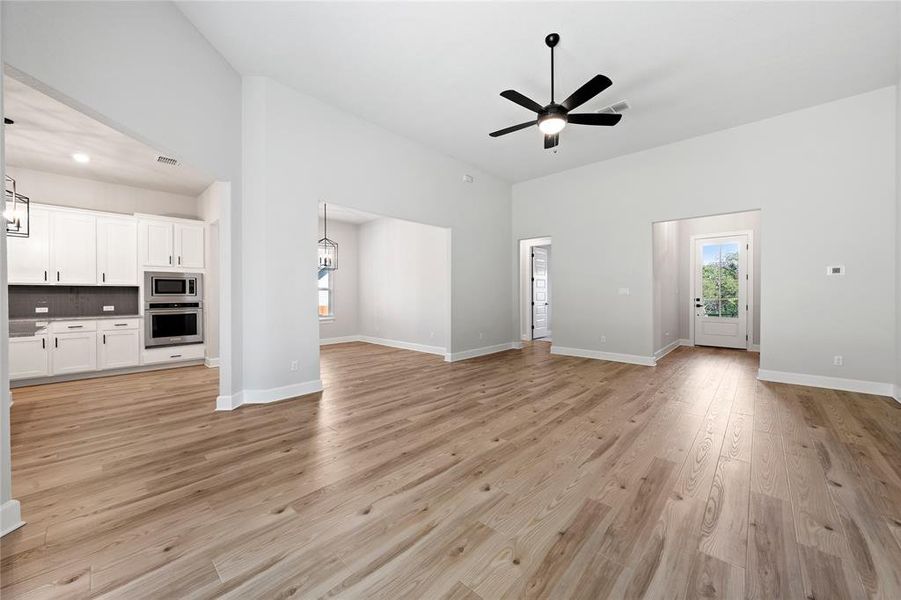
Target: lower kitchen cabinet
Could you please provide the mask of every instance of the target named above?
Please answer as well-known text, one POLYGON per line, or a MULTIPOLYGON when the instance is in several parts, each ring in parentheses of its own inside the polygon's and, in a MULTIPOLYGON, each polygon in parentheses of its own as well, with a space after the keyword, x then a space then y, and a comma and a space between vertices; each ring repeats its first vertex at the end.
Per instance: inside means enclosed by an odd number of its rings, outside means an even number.
POLYGON ((140 358, 139 348, 140 342, 138 329, 118 330, 100 331, 97 333, 98 355, 98 368, 102 370, 138 366, 140 358))
POLYGON ((53 375, 58 375, 97 370, 97 335, 95 331, 86 331, 82 332, 52 334, 53 347, 51 349, 51 369, 53 375))
POLYGON ((50 372, 49 348, 48 347, 48 335, 10 338, 9 343, 9 376, 11 380, 48 376, 50 372))

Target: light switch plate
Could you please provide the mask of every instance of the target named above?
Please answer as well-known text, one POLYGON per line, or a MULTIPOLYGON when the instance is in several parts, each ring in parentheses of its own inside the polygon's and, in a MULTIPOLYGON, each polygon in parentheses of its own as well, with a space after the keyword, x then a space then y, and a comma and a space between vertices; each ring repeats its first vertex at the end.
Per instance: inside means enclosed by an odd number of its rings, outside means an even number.
POLYGON ((112 312, 115 310, 115 306, 113 305, 105 305, 101 308, 105 312, 112 312))
POLYGON ((47 313, 49 312, 49 308, 47 307, 35 307, 35 313, 40 314, 47 313))

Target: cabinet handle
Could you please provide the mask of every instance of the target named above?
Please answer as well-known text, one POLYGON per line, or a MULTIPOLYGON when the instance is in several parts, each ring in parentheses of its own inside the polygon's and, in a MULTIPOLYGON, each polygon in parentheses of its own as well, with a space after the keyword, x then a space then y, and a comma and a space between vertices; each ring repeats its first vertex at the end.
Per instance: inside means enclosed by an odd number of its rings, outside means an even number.
POLYGON ((46 349, 46 338, 42 338, 42 349, 46 349))
POLYGON ((103 344, 106 344, 106 336, 107 335, 103 334, 103 344))
POLYGON ((182 258, 180 255, 178 258, 178 265, 181 265, 182 259, 182 258))
POLYGON ((169 263, 171 266, 172 262, 172 257, 170 254, 169 259, 169 263))
POLYGON ((55 337, 55 341, 54 346, 56 348, 58 348, 58 339, 59 338, 55 337))
POLYGON ((170 355, 170 358, 178 358, 182 356, 181 354, 178 354, 174 355, 170 355))
POLYGON ((115 323, 114 326, 126 326, 129 324, 125 323, 115 323))
POLYGON ((60 273, 61 272, 57 271, 57 276, 56 278, 59 283, 60 280, 60 273))
POLYGON ((71 325, 66 327, 69 329, 77 329, 82 328, 85 326, 81 325, 71 325))
POLYGON ((48 273, 45 269, 44 271, 44 281, 47 281, 48 279, 48 273))
POLYGON ((106 283, 105 282, 105 273, 102 273, 102 282, 106 283))

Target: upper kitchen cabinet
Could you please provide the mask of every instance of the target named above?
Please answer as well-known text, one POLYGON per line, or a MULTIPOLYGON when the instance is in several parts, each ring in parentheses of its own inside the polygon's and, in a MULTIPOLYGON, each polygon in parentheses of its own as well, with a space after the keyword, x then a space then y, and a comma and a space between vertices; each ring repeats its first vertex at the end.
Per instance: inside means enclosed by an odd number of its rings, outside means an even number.
POLYGON ((102 285, 138 285, 137 254, 137 224, 134 218, 97 217, 97 281, 102 285))
POLYGON ((50 221, 51 280, 55 283, 70 285, 93 285, 98 283, 97 274, 97 242, 96 217, 85 213, 64 211, 52 211, 50 221))
POLYGON ((193 224, 177 223, 175 226, 175 251, 177 266, 191 268, 196 268, 200 269, 204 268, 204 224, 193 224))
POLYGON ((159 219, 141 215, 138 222, 139 254, 140 264, 145 267, 182 269, 186 268, 203 269, 205 265, 204 254, 204 223, 183 219, 159 219))
POLYGON ((40 207, 32 206, 30 213, 30 230, 29 237, 24 238, 14 237, 7 237, 8 259, 8 279, 10 284, 37 284, 50 283, 50 212, 40 207))

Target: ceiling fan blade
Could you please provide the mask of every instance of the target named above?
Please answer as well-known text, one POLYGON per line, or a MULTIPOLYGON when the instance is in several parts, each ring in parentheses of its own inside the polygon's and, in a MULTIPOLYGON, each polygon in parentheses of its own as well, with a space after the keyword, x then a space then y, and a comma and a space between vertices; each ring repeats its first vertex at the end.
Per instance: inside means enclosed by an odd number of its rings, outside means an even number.
POLYGON ((488 134, 492 137, 497 137, 511 133, 537 124, 537 120, 535 120, 508 127, 488 134))
POLYGON ((499 95, 525 108, 537 113, 541 113, 544 109, 544 107, 520 93, 513 90, 505 90, 499 95))
POLYGON ((554 147, 558 145, 559 141, 559 134, 555 134, 551 135, 544 135, 544 148, 549 149, 554 147))
POLYGON ((562 102, 562 106, 568 111, 570 111, 585 103, 612 85, 612 81, 605 76, 598 74, 582 86, 562 102))
POLYGON ((573 114, 571 113, 567 115, 567 122, 571 124, 605 126, 612 126, 617 124, 622 118, 622 114, 602 113, 581 113, 573 114))

